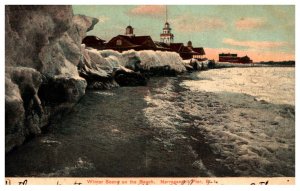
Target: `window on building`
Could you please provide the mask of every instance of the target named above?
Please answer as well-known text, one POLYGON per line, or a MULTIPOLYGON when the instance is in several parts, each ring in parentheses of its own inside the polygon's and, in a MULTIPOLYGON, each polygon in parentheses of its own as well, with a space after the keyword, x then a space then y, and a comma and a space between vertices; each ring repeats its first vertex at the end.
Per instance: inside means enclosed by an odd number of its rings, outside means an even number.
POLYGON ((118 46, 121 46, 122 44, 122 40, 118 39, 116 42, 117 47, 118 46))

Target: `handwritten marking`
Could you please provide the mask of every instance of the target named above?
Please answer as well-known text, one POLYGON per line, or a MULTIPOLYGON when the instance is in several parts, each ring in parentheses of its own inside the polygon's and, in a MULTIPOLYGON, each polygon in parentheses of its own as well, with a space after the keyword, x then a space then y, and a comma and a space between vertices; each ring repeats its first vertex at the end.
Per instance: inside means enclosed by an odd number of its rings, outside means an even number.
POLYGON ((22 183, 22 181, 17 183, 19 183, 19 185, 27 185, 27 181, 28 182, 26 178, 22 183))
MULTIPOLYGON (((268 179, 266 182, 259 182, 258 185, 268 185, 269 181, 268 179)), ((257 185, 255 183, 251 183, 250 185, 257 185)))
POLYGON ((76 181, 75 180, 74 185, 81 185, 83 183, 79 182, 77 184, 77 181, 76 181))
POLYGON ((5 182, 6 185, 11 185, 11 180, 9 179, 8 178, 5 182))

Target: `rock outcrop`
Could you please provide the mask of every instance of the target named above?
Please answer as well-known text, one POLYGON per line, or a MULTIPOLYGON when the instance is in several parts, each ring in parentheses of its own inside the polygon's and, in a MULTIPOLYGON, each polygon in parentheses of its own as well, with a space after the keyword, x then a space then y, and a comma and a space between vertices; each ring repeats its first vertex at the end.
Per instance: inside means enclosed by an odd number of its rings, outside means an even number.
POLYGON ((87 84, 86 80, 79 76, 77 67, 82 57, 81 48, 81 42, 88 30, 91 30, 98 20, 96 19, 80 15, 73 16, 72 6, 5 6, 5 121, 5 148, 6 152, 19 145, 30 135, 40 134, 41 130, 54 116, 58 116, 63 112, 67 111, 71 107, 84 95, 87 84))
POLYGON ((96 89, 100 90, 104 89, 108 89, 119 86, 114 80, 112 74, 113 70, 113 66, 105 59, 98 54, 98 52, 94 49, 87 49, 86 50, 85 45, 81 45, 82 58, 78 66, 79 75, 87 81, 88 87, 90 89, 96 89))
POLYGON ((86 48, 83 44, 81 49, 83 57, 79 65, 78 64, 78 69, 80 76, 87 80, 89 90, 90 89, 109 89, 120 86, 132 86, 147 85, 147 79, 144 75, 137 71, 134 72, 135 68, 128 67, 126 68, 123 63, 131 63, 129 58, 122 54, 118 52, 109 50, 110 51, 97 51, 96 49, 86 48))

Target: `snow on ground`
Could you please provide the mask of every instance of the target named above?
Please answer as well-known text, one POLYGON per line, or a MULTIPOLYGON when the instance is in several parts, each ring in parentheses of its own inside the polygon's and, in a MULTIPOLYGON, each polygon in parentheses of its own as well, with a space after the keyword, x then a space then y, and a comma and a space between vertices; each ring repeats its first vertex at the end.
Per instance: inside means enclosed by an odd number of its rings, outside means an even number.
MULTIPOLYGON (((172 158, 183 158, 182 161, 186 161, 187 168, 191 168, 189 173, 199 176, 214 176, 213 172, 207 169, 201 158, 199 158, 197 153, 189 142, 190 136, 185 132, 184 128, 189 128, 190 124, 185 122, 185 118, 181 115, 182 111, 180 100, 180 94, 175 90, 174 83, 177 83, 171 78, 167 78, 159 81, 160 84, 150 92, 150 90, 145 98, 144 98, 147 103, 147 106, 144 110, 144 114, 147 119, 150 126, 155 129, 158 133, 155 134, 154 139, 155 144, 163 145, 164 149, 169 153, 174 153, 172 158)), ((168 157, 161 153, 160 157, 168 157)), ((165 158, 164 160, 170 160, 170 158, 165 158)), ((184 172, 182 172, 178 174, 178 176, 183 176, 179 174, 184 172)), ((181 165, 177 164, 177 168, 181 165)))
POLYGON ((278 104, 288 104, 295 105, 295 68, 291 67, 287 68, 282 68, 269 67, 265 68, 232 68, 212 70, 206 71, 198 74, 198 77, 201 78, 201 81, 185 81, 184 84, 188 86, 194 90, 202 90, 210 92, 228 92, 243 93, 251 95, 256 97, 257 99, 278 104))
POLYGON ((295 125, 294 90, 294 68, 233 68, 229 69, 213 70, 198 73, 199 80, 190 80, 184 81, 181 85, 189 88, 191 92, 186 94, 185 100, 195 106, 189 114, 199 118, 193 122, 205 135, 213 151, 222 156, 219 161, 226 166, 234 170, 238 175, 245 176, 294 176, 295 169, 295 125), (214 92, 215 98, 211 96, 208 103, 203 103, 203 99, 196 98, 205 92, 214 92), (292 105, 281 105, 281 103, 286 103, 292 105), (248 94, 256 97, 256 98, 246 95, 248 94), (271 102, 260 101, 262 99, 271 102))

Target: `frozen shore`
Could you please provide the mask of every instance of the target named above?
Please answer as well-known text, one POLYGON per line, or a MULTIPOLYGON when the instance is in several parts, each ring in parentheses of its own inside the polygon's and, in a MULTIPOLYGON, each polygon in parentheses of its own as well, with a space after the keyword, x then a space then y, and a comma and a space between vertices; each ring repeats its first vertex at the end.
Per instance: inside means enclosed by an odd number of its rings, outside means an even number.
MULTIPOLYGON (((176 82, 174 87, 162 88, 158 89, 152 96, 146 98, 149 105, 155 105, 146 109, 146 116, 163 131, 178 129, 188 132, 187 140, 194 141, 196 148, 193 149, 200 160, 210 175, 220 176, 224 170, 231 172, 229 176, 294 176, 295 170, 295 109, 294 105, 282 104, 274 104, 243 93, 238 93, 197 91, 193 88, 183 84, 177 85, 176 82)), ((196 76, 202 73, 194 73, 182 82, 191 81, 195 83, 201 83, 196 76)), ((176 137, 170 137, 170 142, 175 141, 176 137)))
POLYGON ((73 111, 60 122, 51 126, 50 131, 27 143, 20 148, 8 154, 6 160, 6 176, 47 176, 108 177, 208 177, 212 176, 225 177, 257 176, 262 177, 285 176, 295 176, 295 149, 294 106, 257 101, 253 96, 235 93, 217 93, 201 91, 195 91, 180 83, 187 80, 196 80, 195 74, 178 77, 160 78, 151 78, 148 86, 130 87, 121 87, 117 89, 102 91, 89 91, 75 107, 73 111))

